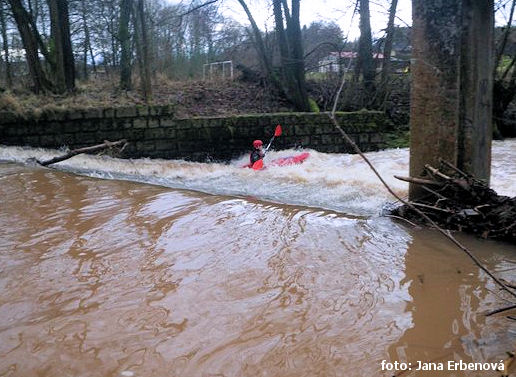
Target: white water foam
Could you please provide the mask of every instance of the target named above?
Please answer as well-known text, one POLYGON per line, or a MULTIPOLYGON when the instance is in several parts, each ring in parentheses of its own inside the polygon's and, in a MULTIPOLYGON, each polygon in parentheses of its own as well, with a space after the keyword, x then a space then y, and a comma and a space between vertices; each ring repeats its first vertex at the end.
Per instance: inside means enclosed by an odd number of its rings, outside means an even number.
MULTIPOLYGON (((284 203, 324 208, 359 215, 371 215, 379 213, 384 204, 393 200, 360 156, 347 154, 327 154, 309 150, 311 155, 303 164, 288 166, 271 166, 261 172, 240 168, 248 162, 248 156, 244 156, 228 164, 214 163, 198 163, 179 160, 144 159, 117 159, 104 156, 79 155, 54 166, 95 177, 133 180, 177 188, 195 190, 214 194, 247 196, 284 203)), ((516 138, 501 142, 496 140, 493 144, 492 187, 501 195, 516 196, 516 138)), ((408 175, 408 149, 395 149, 376 152, 365 153, 383 177, 396 193, 404 197, 407 193, 407 184, 395 179, 393 175, 408 175)), ((59 151, 35 148, 11 147, 0 146, 0 160, 24 162, 29 158, 46 159, 61 154, 59 151)), ((278 152, 270 151, 266 157, 265 164, 272 159, 300 153, 294 150, 286 150, 278 152)))

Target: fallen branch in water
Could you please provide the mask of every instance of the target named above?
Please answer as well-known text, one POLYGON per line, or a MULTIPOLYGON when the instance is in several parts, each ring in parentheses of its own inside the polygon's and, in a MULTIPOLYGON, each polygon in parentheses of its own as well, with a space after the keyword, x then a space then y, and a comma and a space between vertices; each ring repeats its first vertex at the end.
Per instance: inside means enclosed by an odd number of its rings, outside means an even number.
POLYGON ((85 147, 72 150, 65 154, 60 156, 55 157, 49 160, 44 161, 36 160, 37 163, 43 166, 47 166, 53 164, 66 160, 79 154, 96 152, 108 148, 120 147, 119 151, 121 151, 126 147, 127 143, 127 139, 124 139, 112 142, 105 140, 104 143, 88 147, 85 147))
MULTIPOLYGON (((370 161, 363 153, 353 140, 347 134, 340 126, 336 118, 336 113, 337 103, 344 85, 346 76, 344 74, 335 98, 333 107, 329 117, 336 128, 340 133, 343 138, 366 163, 391 195, 404 204, 428 222, 432 226, 464 252, 466 255, 498 285, 505 291, 515 298, 516 296, 516 292, 512 290, 507 286, 498 278, 473 255, 469 249, 468 249, 454 237, 453 237, 449 231, 443 229, 426 214, 415 206, 410 202, 405 200, 395 193, 382 177, 370 161)), ((465 173, 461 172, 463 174, 467 176, 465 173)))
POLYGON ((402 217, 394 215, 388 214, 383 215, 383 216, 397 219, 403 221, 407 222, 408 223, 414 227, 416 228, 420 228, 419 225, 416 224, 402 217))
POLYGON ((439 211, 447 213, 454 213, 448 210, 433 206, 420 203, 416 202, 409 202, 414 206, 419 207, 427 209, 430 209, 435 211, 439 211))
POLYGON ((516 285, 512 283, 507 281, 508 280, 502 279, 501 279, 504 283, 507 286, 511 288, 516 289, 516 285))
POLYGON ((516 304, 505 307, 497 309, 489 312, 484 315, 489 316, 490 316, 495 314, 507 311, 514 309, 516 309, 516 304))

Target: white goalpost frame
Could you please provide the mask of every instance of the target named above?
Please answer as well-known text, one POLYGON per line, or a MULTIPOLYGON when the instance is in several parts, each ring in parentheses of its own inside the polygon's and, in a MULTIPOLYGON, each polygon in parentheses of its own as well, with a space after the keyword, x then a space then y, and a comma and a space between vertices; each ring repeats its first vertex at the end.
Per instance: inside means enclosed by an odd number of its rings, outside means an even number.
POLYGON ((213 67, 219 65, 223 66, 222 67, 222 78, 224 79, 226 75, 226 71, 225 66, 229 64, 229 77, 232 81, 234 73, 232 60, 226 60, 228 61, 215 62, 203 64, 203 81, 206 81, 206 69, 209 65, 209 80, 213 80, 213 67))

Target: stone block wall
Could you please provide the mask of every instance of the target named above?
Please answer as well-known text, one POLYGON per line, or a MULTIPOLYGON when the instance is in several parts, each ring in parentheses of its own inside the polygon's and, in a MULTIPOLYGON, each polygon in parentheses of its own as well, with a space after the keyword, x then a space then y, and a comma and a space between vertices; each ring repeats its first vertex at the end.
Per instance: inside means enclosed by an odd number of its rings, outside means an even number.
MULTIPOLYGON (((23 145, 35 147, 56 148, 66 146, 72 149, 100 143, 106 140, 114 141, 125 137, 130 143, 124 152, 126 157, 179 158, 201 161, 210 160, 227 160, 249 151, 253 139, 262 139, 266 144, 272 135, 277 124, 282 124, 283 135, 275 140, 274 148, 281 149, 298 146, 307 147, 323 152, 351 152, 350 148, 342 139, 326 113, 287 113, 244 115, 224 117, 203 117, 183 119, 175 118, 172 106, 136 106, 130 107, 49 112, 19 116, 10 113, 0 112, 0 145, 23 145)), ((382 112, 361 111, 337 114, 340 124, 364 152, 384 148, 384 133, 393 126, 382 112)))

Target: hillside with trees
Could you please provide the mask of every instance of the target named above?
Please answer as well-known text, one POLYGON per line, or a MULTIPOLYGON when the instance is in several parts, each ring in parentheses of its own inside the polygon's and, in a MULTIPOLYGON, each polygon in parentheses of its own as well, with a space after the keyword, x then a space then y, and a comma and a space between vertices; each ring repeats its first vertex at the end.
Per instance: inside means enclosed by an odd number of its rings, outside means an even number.
MULTIPOLYGON (((219 0, 173 3, 163 0, 0 0, 0 7, 0 107, 5 110, 20 111, 45 107, 68 107, 141 103, 174 103, 182 116, 283 111, 327 111, 331 109, 342 74, 348 77, 338 105, 339 110, 376 109, 386 111, 397 124, 408 124, 408 114, 411 46, 409 27, 397 25, 397 0, 381 1, 385 11, 385 28, 377 35, 372 34, 369 0, 348 1, 345 6, 354 9, 352 16, 359 20, 360 36, 357 40, 348 40, 349 30, 343 30, 335 23, 322 20, 301 26, 302 3, 298 0, 287 1, 273 0, 266 2, 273 25, 273 31, 258 24, 245 0, 219 0), (237 7, 246 15, 246 19, 235 20, 224 13, 222 4, 237 7)), ((497 44, 494 97, 501 99, 495 101, 494 118, 502 132, 511 132, 511 104, 516 93, 515 42, 512 24, 515 1, 497 1, 496 10, 504 15, 506 25, 497 29, 497 44)))

